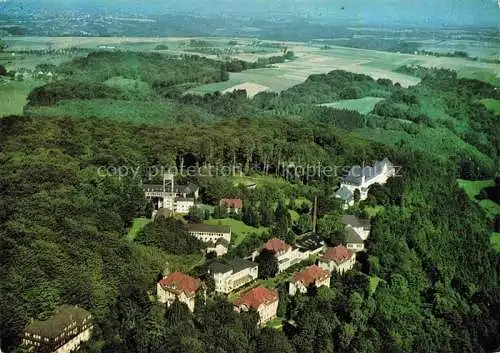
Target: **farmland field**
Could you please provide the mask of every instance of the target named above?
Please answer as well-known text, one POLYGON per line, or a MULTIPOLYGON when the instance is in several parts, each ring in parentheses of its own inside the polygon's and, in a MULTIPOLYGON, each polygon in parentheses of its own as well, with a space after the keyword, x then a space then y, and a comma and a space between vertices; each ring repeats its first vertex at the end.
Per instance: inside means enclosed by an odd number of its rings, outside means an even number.
POLYGON ((500 100, 490 99, 485 99, 481 100, 481 103, 486 106, 486 108, 493 111, 498 115, 500 115, 500 100))
POLYGON ((323 106, 338 109, 353 110, 357 111, 362 114, 366 114, 372 111, 375 106, 379 101, 383 100, 383 98, 371 97, 363 97, 365 98, 355 99, 343 100, 335 102, 329 103, 324 103, 319 105, 323 106))
POLYGON ((43 81, 33 80, 28 80, 26 81, 20 81, 0 82, 0 117, 9 115, 22 114, 23 112, 23 108, 27 102, 26 99, 31 90, 38 86, 45 84, 43 81))

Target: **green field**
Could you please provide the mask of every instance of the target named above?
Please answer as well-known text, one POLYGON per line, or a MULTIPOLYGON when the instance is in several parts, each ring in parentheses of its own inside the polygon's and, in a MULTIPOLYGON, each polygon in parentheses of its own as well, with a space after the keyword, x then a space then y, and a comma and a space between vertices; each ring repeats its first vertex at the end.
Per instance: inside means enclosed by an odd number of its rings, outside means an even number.
POLYGON ((329 103, 324 103, 319 105, 322 106, 329 107, 337 109, 353 110, 357 111, 361 114, 367 114, 372 111, 375 106, 379 101, 383 100, 383 98, 371 97, 363 97, 365 98, 355 99, 343 100, 335 102, 329 103))
POLYGON ((134 240, 135 238, 145 225, 149 223, 152 220, 145 218, 135 218, 132 225, 128 232, 127 237, 129 240, 134 240))
POLYGON ((23 109, 27 102, 26 98, 33 88, 46 84, 45 82, 36 80, 27 80, 25 81, 14 81, 0 82, 0 116, 15 115, 19 115, 23 113, 23 109))
POLYGON ((499 252, 500 252, 500 233, 496 233, 496 232, 492 234, 491 239, 491 243, 494 248, 499 252))
POLYGON ((498 115, 500 115, 500 100, 492 99, 484 99, 480 101, 480 102, 485 105, 488 110, 492 110, 493 111, 498 115))
POLYGON ((94 99, 92 100, 74 100, 60 101, 57 105, 48 107, 47 106, 31 108, 26 112, 33 116, 59 117, 68 116, 76 116, 88 118, 98 118, 116 120, 128 121, 139 124, 149 124, 151 125, 163 123, 171 118, 176 111, 174 106, 168 102, 164 101, 131 101, 107 99, 94 99))
POLYGON ((203 221, 205 224, 230 226, 232 231, 232 237, 231 241, 234 247, 239 245, 246 237, 252 233, 260 234, 269 229, 265 227, 256 228, 247 225, 240 221, 230 218, 225 218, 223 219, 211 219, 203 221))
POLYGON ((244 81, 237 79, 232 78, 227 81, 212 83, 193 88, 185 92, 185 94, 205 95, 205 94, 217 92, 217 91, 221 92, 227 89, 240 84, 244 82, 244 81))
POLYGON ((464 190, 471 199, 475 200, 475 196, 479 194, 482 189, 489 187, 496 185, 495 184, 494 180, 491 179, 489 180, 473 181, 469 180, 459 179, 457 181, 460 188, 464 189, 464 190))

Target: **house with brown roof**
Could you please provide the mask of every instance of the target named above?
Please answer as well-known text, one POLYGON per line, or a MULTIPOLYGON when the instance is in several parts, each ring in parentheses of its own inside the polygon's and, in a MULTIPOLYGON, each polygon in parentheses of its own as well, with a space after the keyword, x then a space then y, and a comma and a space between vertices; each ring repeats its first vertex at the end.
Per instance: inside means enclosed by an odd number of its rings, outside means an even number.
POLYGON ((255 251, 252 255, 253 260, 258 256, 263 249, 273 252, 278 261, 278 272, 281 272, 298 263, 308 258, 310 253, 308 251, 302 252, 299 248, 295 248, 280 239, 276 238, 272 238, 265 243, 263 247, 255 251))
POLYGON ((224 198, 219 201, 219 206, 223 207, 227 207, 227 212, 235 211, 233 212, 238 213, 239 213, 243 207, 243 201, 240 199, 236 199, 224 198))
POLYGON ((204 289, 200 280, 180 272, 175 272, 166 276, 157 283, 157 296, 160 303, 166 304, 167 307, 171 305, 176 299, 187 305, 190 310, 194 312, 195 298, 197 292, 204 289))
POLYGON ((235 310, 239 312, 243 311, 247 311, 252 308, 256 310, 259 315, 259 324, 262 325, 276 317, 279 299, 278 291, 259 286, 241 295, 234 303, 235 310))
POLYGON ((302 271, 294 274, 289 286, 289 294, 293 296, 298 292, 303 293, 307 293, 307 290, 311 285, 317 288, 324 286, 330 287, 330 272, 322 268, 317 265, 311 265, 306 268, 302 271))
POLYGON ((336 271, 342 274, 343 273, 353 268, 355 261, 355 253, 351 251, 344 246, 340 245, 335 247, 328 249, 326 253, 322 255, 319 259, 319 266, 326 270, 330 272, 336 271))
POLYGON ((92 320, 92 315, 84 309, 77 306, 63 305, 58 308, 54 314, 46 320, 42 321, 31 321, 25 329, 21 345, 29 351, 47 352, 68 353, 75 350, 78 350, 82 342, 88 341, 91 337, 93 327, 92 320))

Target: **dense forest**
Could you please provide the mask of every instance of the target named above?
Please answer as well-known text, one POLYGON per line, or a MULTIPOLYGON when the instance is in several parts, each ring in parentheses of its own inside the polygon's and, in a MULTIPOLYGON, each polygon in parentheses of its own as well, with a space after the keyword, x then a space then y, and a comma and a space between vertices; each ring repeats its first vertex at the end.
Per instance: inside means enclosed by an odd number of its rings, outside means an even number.
MULTIPOLYGON (((389 81, 338 71, 312 76, 305 82, 280 94, 263 92, 250 101, 244 92, 198 96, 180 94, 179 88, 223 79, 226 63, 191 57, 176 59, 155 55, 99 53, 59 66, 66 78, 33 90, 25 115, 0 118, 0 300, 0 342, 3 352, 23 352, 19 345, 24 326, 31 319, 44 319, 61 303, 77 304, 89 309, 95 318, 94 338, 82 349, 87 352, 327 353, 332 352, 488 352, 500 346, 500 256, 491 246, 488 239, 494 225, 482 209, 457 186, 456 177, 493 178, 497 170, 499 148, 497 116, 477 103, 481 98, 498 98, 496 89, 479 81, 458 79, 451 70, 430 72, 418 85, 407 90, 389 81), (237 314, 226 298, 213 295, 198 299, 194 314, 178 303, 165 310, 152 299, 156 282, 171 256, 201 256, 201 244, 187 237, 183 222, 161 218, 147 225, 134 242, 125 236, 134 219, 151 213, 139 183, 148 179, 148 166, 240 165, 244 174, 283 176, 283 163, 341 166, 388 158, 402 169, 400 177, 391 179, 385 186, 371 189, 366 203, 384 210, 373 216, 366 256, 361 256, 355 269, 342 276, 333 275, 332 286, 290 298, 281 284, 278 314, 285 322, 283 330, 256 327, 256 312, 237 314), (41 106, 82 99, 97 102, 104 97, 116 101, 138 99, 134 94, 102 84, 115 75, 146 82, 154 94, 180 108, 176 119, 165 118, 162 124, 136 124, 122 120, 87 118, 68 112, 65 118, 36 113, 41 106), (409 138, 390 143, 364 134, 381 130, 388 136, 397 132, 422 138, 435 131, 458 140, 463 144, 433 148, 431 139, 417 143, 409 138), (323 102, 371 96, 383 98, 369 115, 317 106, 323 102), (138 175, 101 175, 99 167, 138 166, 138 175), (440 108, 446 119, 436 119, 429 107, 440 108), (372 278, 380 280, 374 289, 372 278)), ((331 197, 341 175, 296 175, 273 188, 242 189, 223 176, 190 178, 200 186, 203 203, 215 205, 220 197, 243 197, 245 201, 244 223, 271 228, 268 232, 253 236, 232 249, 225 257, 245 256, 274 234, 292 242, 295 234, 311 228, 308 222, 291 224, 285 208, 294 207, 300 215, 309 215, 309 208, 281 203, 291 197, 319 198, 318 233, 330 244, 339 243, 338 220, 343 210, 331 197)), ((353 212, 363 214, 363 202, 353 212)))

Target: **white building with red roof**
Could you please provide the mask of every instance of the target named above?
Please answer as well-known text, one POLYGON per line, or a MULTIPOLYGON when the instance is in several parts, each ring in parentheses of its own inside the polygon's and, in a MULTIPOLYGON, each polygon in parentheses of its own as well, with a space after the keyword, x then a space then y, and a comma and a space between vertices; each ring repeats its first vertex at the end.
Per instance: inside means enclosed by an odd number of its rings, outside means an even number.
POLYGON ((219 206, 223 207, 227 207, 227 212, 229 212, 233 211, 238 214, 243 207, 243 201, 240 199, 234 199, 224 198, 220 200, 219 205, 219 206))
POLYGON ((302 271, 294 274, 289 287, 289 294, 293 296, 298 292, 303 293, 307 293, 308 287, 312 285, 318 288, 322 286, 330 287, 330 272, 322 268, 317 265, 311 265, 306 268, 302 271))
POLYGON ((160 280, 157 284, 157 293, 158 301, 169 306, 177 299, 181 302, 187 305, 190 310, 194 312, 195 296, 198 291, 202 289, 202 284, 200 280, 180 272, 174 272, 160 280))
POLYGON ((340 245, 333 248, 329 248, 326 253, 322 255, 319 259, 319 266, 326 270, 330 272, 336 271, 342 274, 343 273, 353 268, 356 261, 355 253, 351 251, 344 246, 340 245))
POLYGON ((263 249, 270 251, 274 253, 278 261, 278 272, 281 272, 298 263, 308 258, 309 256, 309 251, 301 252, 300 249, 292 247, 292 246, 277 238, 272 238, 265 243, 261 249, 255 251, 252 256, 253 260, 258 256, 263 249))
POLYGON ((276 317, 279 299, 278 291, 259 286, 241 295, 234 303, 234 307, 236 311, 247 311, 251 308, 255 309, 259 315, 259 324, 262 325, 276 317))

